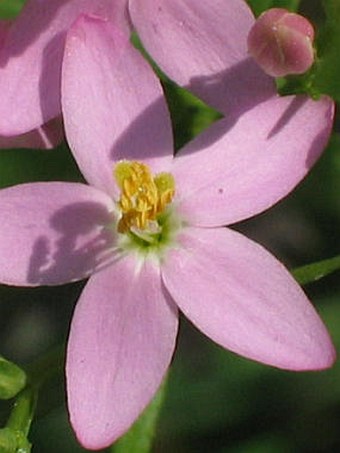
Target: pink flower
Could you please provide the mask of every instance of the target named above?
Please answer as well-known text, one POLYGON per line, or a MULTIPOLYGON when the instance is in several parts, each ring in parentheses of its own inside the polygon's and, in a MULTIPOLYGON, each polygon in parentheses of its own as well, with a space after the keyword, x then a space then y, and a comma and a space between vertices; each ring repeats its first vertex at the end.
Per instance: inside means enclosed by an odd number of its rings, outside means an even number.
MULTIPOLYGON (((282 264, 260 246, 229 228, 223 227, 262 212, 290 192, 309 170, 324 148, 332 126, 333 104, 327 97, 316 102, 304 97, 273 97, 256 103, 263 93, 256 94, 247 105, 243 101, 243 115, 236 107, 232 115, 219 121, 186 146, 174 158, 170 118, 159 82, 144 59, 130 44, 127 36, 111 23, 92 16, 81 16, 68 31, 63 59, 61 86, 63 115, 68 139, 80 169, 90 185, 78 183, 46 182, 20 185, 0 191, 0 281, 14 285, 57 285, 91 276, 78 302, 72 322, 67 355, 67 391, 71 421, 80 442, 87 448, 102 448, 113 442, 128 429, 154 395, 169 365, 175 346, 178 323, 178 308, 201 330, 213 340, 231 351, 264 363, 290 370, 324 369, 332 365, 335 353, 326 329, 305 295, 282 264)), ((132 3, 134 17, 142 18, 144 14, 152 18, 152 33, 158 30, 166 36, 167 12, 180 10, 179 3, 150 1, 132 3), (158 7, 160 15, 152 16, 150 10, 158 7), (164 28, 159 22, 162 11, 165 15, 164 28)), ((226 2, 216 1, 216 8, 186 1, 184 11, 198 20, 210 9, 220 28, 218 9, 226 2)), ((198 50, 185 71, 184 60, 178 62, 179 80, 186 85, 190 72, 199 74, 198 50)), ((222 43, 217 42, 216 54, 211 54, 211 66, 202 66, 206 71, 223 64, 222 43)), ((240 4, 239 19, 235 32, 248 20, 248 11, 242 3, 230 1, 231 9, 240 4)), ((216 90, 197 81, 196 87, 218 102, 216 90)), ((179 37, 182 24, 176 21, 179 37)), ((245 35, 242 46, 246 52, 245 35)))
POLYGON ((2 101, 0 107, 0 135, 7 136, 23 134, 36 129, 61 114, 60 91, 60 76, 63 57, 66 32, 72 23, 82 14, 95 14, 113 23, 119 21, 121 28, 125 22, 123 18, 127 0, 47 0, 28 0, 19 16, 10 26, 4 35, 0 32, 0 88, 2 101))
MULTIPOLYGON (((30 131, 14 136, 0 136, 0 149, 7 148, 52 148, 58 145, 63 140, 62 122, 59 117, 49 121, 48 123, 41 126, 32 131, 30 131)), ((9 21, 0 20, 0 49, 1 49, 11 25, 9 21)))
POLYGON ((197 2, 193 0, 129 0, 48 0, 28 0, 22 12, 9 29, 0 51, 0 88, 1 92, 0 115, 0 135, 6 136, 22 134, 37 128, 61 114, 61 68, 65 54, 64 50, 66 34, 73 22, 84 13, 106 19, 111 25, 117 24, 127 32, 136 29, 145 47, 165 73, 177 83, 186 87, 221 112, 230 114, 235 111, 235 115, 276 93, 272 78, 267 77, 247 53, 246 37, 255 19, 245 2, 238 0, 212 0, 208 2, 197 2))

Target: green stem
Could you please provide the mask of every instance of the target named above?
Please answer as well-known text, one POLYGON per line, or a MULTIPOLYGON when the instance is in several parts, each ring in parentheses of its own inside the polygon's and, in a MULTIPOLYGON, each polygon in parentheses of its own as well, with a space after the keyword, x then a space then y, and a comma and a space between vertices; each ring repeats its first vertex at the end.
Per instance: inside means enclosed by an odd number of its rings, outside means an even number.
POLYGON ((36 387, 28 386, 19 394, 15 402, 9 418, 7 422, 6 427, 14 431, 19 431, 23 433, 25 437, 28 435, 31 424, 34 414, 36 406, 38 394, 38 390, 36 387))
POLYGON ((298 282, 303 285, 316 281, 336 271, 340 270, 340 255, 335 257, 327 259, 297 268, 292 271, 293 275, 298 282))
POLYGON ((39 389, 45 382, 45 381, 58 372, 63 369, 64 357, 64 345, 54 350, 27 367, 27 385, 17 396, 5 428, 0 430, 0 452, 16 452, 29 453, 31 450, 31 446, 27 438, 34 415, 37 403, 39 389))

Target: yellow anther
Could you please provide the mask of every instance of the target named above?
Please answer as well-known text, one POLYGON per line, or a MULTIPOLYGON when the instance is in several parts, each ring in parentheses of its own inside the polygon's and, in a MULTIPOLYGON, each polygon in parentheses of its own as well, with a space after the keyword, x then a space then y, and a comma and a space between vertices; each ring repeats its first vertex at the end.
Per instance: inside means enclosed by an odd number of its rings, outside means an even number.
POLYGON ((118 205, 121 212, 122 216, 118 224, 118 231, 123 233, 135 228, 142 230, 150 229, 155 230, 155 222, 157 222, 157 216, 162 213, 168 204, 171 203, 175 193, 175 184, 173 176, 169 173, 161 173, 153 177, 150 170, 147 165, 134 161, 122 161, 116 165, 114 172, 115 179, 121 191, 121 196, 118 205))

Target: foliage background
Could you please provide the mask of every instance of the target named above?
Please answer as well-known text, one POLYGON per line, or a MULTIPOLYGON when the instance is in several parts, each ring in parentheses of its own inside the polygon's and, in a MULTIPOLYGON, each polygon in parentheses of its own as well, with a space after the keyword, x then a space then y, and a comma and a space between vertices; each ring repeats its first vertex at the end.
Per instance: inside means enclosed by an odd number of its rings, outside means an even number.
MULTIPOLYGON (((182 319, 177 349, 169 378, 165 401, 161 412, 153 451, 165 453, 216 452, 240 453, 293 452, 329 453, 340 450, 340 365, 338 361, 333 369, 317 373, 295 373, 278 370, 240 358, 215 345, 182 319)), ((340 198, 340 151, 339 122, 337 118, 330 145, 313 171, 295 192, 268 212, 234 227, 265 246, 291 268, 339 254, 340 198)), ((74 305, 83 285, 79 283, 50 289, 45 288, 29 289, 0 286, 0 353, 23 366, 55 346, 65 342, 74 305)), ((299 7, 318 27, 318 47, 320 60, 312 75, 312 80, 318 90, 332 94, 338 101, 340 95, 338 49, 340 45, 340 8, 338 0, 313 1, 283 0, 248 0, 257 14, 271 6, 299 7)), ((43 387, 29 438, 33 444, 32 451, 36 453, 75 453, 85 451, 77 444, 67 420, 63 373, 59 373, 43 387)), ((66 145, 52 151, 0 150, 0 187, 34 180, 81 180, 81 176, 66 145)), ((180 146, 217 118, 217 114, 183 91, 165 80, 164 85, 173 117, 176 145, 180 146)), ((339 271, 304 288, 329 328, 338 351, 340 351, 340 287, 339 271)), ((2 1, 0 3, 0 15, 9 17, 18 13, 22 0, 2 1)), ((0 420, 4 425, 9 411, 9 403, 0 402, 0 420)))

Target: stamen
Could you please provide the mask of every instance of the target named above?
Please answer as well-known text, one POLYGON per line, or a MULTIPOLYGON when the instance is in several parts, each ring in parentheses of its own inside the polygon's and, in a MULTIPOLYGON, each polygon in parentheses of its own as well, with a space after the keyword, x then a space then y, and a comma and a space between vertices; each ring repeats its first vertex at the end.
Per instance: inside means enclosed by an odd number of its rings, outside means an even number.
POLYGON ((175 192, 175 184, 173 176, 169 173, 161 173, 153 177, 148 166, 136 161, 122 161, 117 164, 114 171, 114 175, 117 183, 121 191, 121 197, 118 202, 118 206, 122 214, 118 224, 118 232, 125 233, 129 231, 142 230, 146 230, 152 234, 159 230, 157 218, 164 210, 168 204, 172 202, 175 192))

